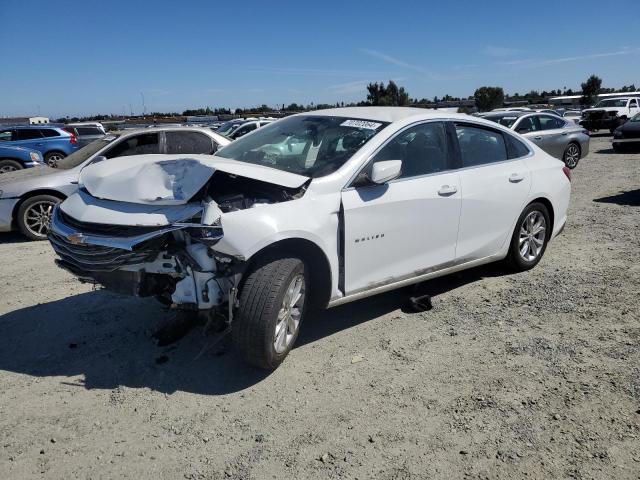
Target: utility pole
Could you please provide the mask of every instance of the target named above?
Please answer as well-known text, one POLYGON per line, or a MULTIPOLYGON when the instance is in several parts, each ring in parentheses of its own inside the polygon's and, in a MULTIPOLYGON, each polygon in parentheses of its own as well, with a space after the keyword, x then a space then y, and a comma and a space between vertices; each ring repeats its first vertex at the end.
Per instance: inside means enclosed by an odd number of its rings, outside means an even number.
POLYGON ((129 103, 130 115, 132 118, 133 116, 133 112, 131 103, 129 103))
POLYGON ((146 109, 145 100, 143 92, 140 92, 140 93, 142 100, 143 116, 146 116, 146 109))

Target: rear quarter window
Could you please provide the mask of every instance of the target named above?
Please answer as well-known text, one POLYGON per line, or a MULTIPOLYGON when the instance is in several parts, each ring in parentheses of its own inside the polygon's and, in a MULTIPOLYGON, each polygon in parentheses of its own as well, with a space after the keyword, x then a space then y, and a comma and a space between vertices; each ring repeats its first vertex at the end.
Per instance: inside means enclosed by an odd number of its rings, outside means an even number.
POLYGON ((506 143, 507 149, 508 158, 513 159, 522 157, 527 156, 530 152, 529 148, 520 140, 509 134, 505 133, 504 135, 506 143))
POLYGON ((51 129, 40 129, 42 136, 47 137, 56 137, 60 136, 60 133, 58 131, 51 129))

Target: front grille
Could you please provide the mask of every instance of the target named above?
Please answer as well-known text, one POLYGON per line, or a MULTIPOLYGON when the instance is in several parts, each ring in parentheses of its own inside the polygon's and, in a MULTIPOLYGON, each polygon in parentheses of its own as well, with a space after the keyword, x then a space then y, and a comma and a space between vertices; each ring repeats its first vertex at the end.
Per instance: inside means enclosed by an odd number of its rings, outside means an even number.
POLYGON ((133 236, 148 233, 158 229, 156 226, 129 226, 100 224, 96 223, 82 222, 64 213, 61 209, 57 209, 59 218, 63 223, 86 234, 112 236, 133 236))
MULTIPOLYGON (((112 272, 125 265, 142 263, 153 260, 158 254, 158 243, 163 241, 162 236, 137 245, 132 251, 114 247, 101 246, 84 243, 76 244, 70 242, 66 236, 58 233, 52 228, 49 232, 48 238, 53 248, 63 261, 82 271, 89 272, 112 272)), ((74 228, 80 232, 95 235, 96 231, 91 227, 98 224, 87 224, 79 221, 61 212, 60 208, 56 208, 54 214, 56 216, 55 221, 74 228)), ((109 235, 105 235, 106 231, 101 232, 105 237, 132 236, 143 233, 139 229, 148 227, 137 227, 115 226, 109 235), (113 232, 122 233, 118 236, 113 232)), ((153 228, 149 231, 158 230, 153 228)))
POLYGON ((594 120, 598 120, 603 119, 605 115, 605 111, 603 110, 596 110, 598 111, 593 111, 587 112, 587 119, 594 120))

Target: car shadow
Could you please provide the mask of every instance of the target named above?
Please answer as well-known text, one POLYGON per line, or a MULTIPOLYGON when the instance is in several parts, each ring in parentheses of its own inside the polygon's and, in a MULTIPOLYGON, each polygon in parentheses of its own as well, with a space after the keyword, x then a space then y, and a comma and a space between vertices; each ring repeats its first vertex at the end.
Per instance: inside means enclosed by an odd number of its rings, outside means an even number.
MULTIPOLYGON (((150 339, 160 323, 173 313, 164 311, 154 300, 120 296, 103 290, 95 290, 9 312, 0 316, 0 369, 34 377, 58 377, 61 384, 85 389, 146 388, 165 393, 180 391, 209 395, 222 395, 247 389, 268 377, 271 373, 248 366, 231 350, 227 336, 224 349, 217 346, 206 349, 212 338, 202 335, 202 327, 197 327, 178 342, 166 347, 159 347, 150 339)), ((325 338, 402 308, 410 296, 426 294, 436 296, 490 276, 503 275, 503 271, 494 266, 485 266, 372 297, 310 315, 303 327, 296 346, 302 346, 325 338)))
POLYGON ((594 199, 594 202, 601 203, 611 203, 620 205, 625 206, 640 206, 640 189, 636 189, 634 190, 621 192, 615 195, 594 199))
POLYGON ((4 232, 0 234, 0 244, 9 244, 28 243, 32 241, 18 232, 4 232))

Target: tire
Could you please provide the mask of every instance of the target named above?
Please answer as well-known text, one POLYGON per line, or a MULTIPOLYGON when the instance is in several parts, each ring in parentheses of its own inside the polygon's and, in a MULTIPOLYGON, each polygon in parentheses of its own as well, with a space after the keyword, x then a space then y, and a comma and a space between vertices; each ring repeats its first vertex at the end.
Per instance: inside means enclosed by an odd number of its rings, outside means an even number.
POLYGON ((544 204, 537 202, 533 202, 526 207, 519 217, 512 235, 508 253, 505 262, 510 269, 517 272, 525 271, 533 268, 538 264, 545 252, 552 230, 552 226, 547 208, 544 204), (542 226, 542 231, 533 235, 534 239, 529 237, 529 233, 538 231, 538 226, 542 226), (530 223, 530 217, 534 217, 534 224, 530 223), (521 235, 526 237, 525 241, 521 241, 521 235), (539 223, 539 219, 543 219, 544 223, 539 223), (531 247, 525 249, 525 244, 531 247), (522 247, 525 253, 520 252, 522 247))
POLYGON ((239 296, 239 307, 232 323, 232 337, 234 346, 246 362, 260 368, 270 370, 277 368, 292 348, 297 338, 300 324, 304 318, 308 304, 306 292, 309 283, 307 270, 303 261, 297 258, 268 255, 257 263, 247 276, 239 296), (291 300, 292 292, 295 299, 291 300))
POLYGON ((573 169, 577 166, 581 156, 581 150, 580 145, 574 142, 570 142, 567 146, 563 155, 563 160, 565 164, 569 169, 573 169))
POLYGON ((22 164, 14 160, 6 159, 0 159, 0 174, 5 173, 7 173, 23 169, 23 168, 22 164))
POLYGON ((57 166, 57 162, 67 156, 63 153, 58 151, 52 151, 54 152, 49 152, 44 155, 44 160, 47 165, 54 168, 57 166))
POLYGON ((48 231, 51 211, 53 207, 63 199, 50 195, 37 195, 27 199, 21 203, 18 209, 16 220, 19 229, 23 235, 32 240, 46 240, 48 231))

